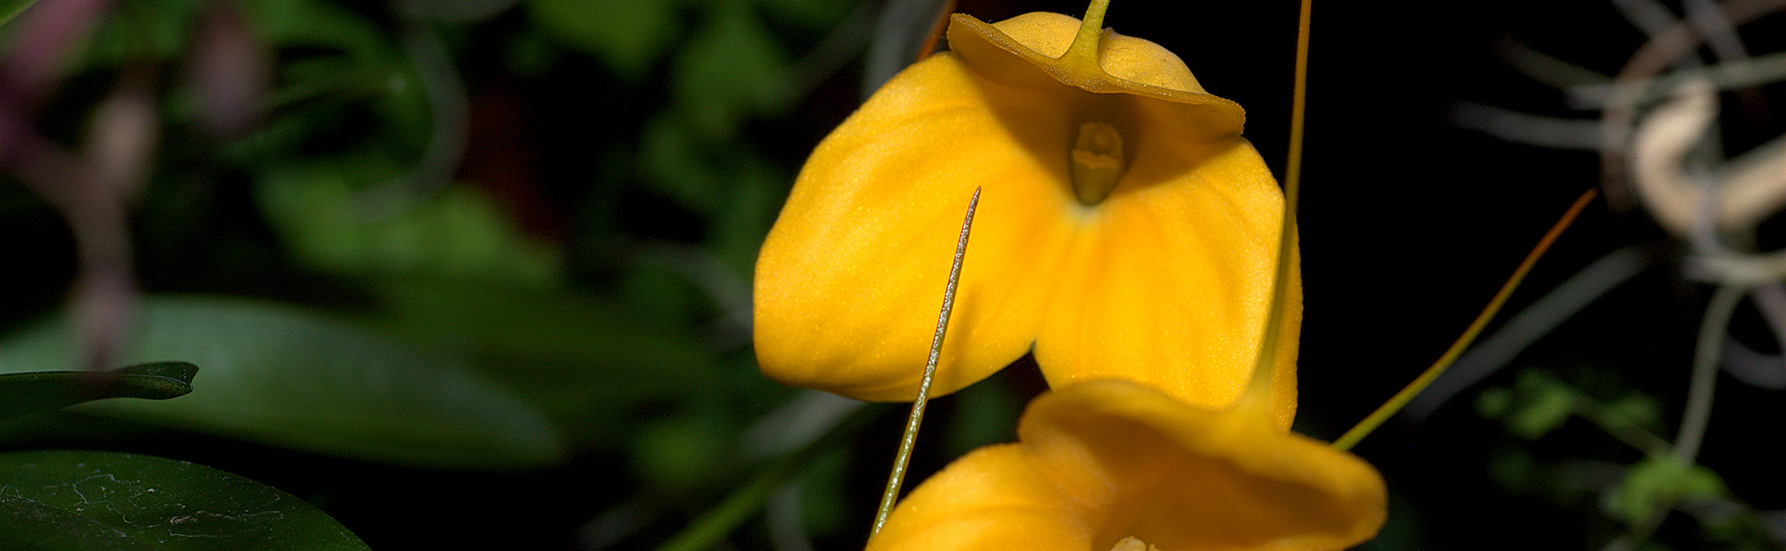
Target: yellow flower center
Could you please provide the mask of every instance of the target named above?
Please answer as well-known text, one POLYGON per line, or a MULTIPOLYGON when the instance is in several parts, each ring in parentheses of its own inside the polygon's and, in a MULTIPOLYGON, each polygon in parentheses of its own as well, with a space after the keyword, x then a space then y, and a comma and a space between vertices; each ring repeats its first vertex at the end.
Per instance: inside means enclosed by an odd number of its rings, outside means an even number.
POLYGON ((1114 545, 1111 551, 1161 551, 1158 547, 1143 542, 1143 541, 1131 536, 1123 539, 1114 545))
POLYGON ((1083 205, 1095 205, 1105 199, 1116 186, 1126 167, 1123 150, 1123 140, 1116 128, 1105 122, 1089 122, 1081 125, 1070 153, 1070 174, 1076 196, 1083 205))

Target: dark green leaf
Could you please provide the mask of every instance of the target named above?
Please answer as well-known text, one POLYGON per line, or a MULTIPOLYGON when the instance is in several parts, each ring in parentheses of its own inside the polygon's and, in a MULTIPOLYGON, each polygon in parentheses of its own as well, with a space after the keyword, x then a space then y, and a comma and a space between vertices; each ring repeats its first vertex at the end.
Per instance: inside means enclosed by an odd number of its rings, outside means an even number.
POLYGON ((323 512, 290 494, 243 477, 194 464, 155 457, 111 452, 51 450, 0 454, 0 472, 7 473, 0 491, 0 549, 45 551, 144 550, 167 551, 239 550, 366 550, 365 544, 323 512))
POLYGON ((0 375, 0 420, 36 412, 53 410, 88 401, 123 397, 159 400, 183 396, 192 391, 191 383, 198 366, 184 362, 161 362, 128 367, 110 372, 74 371, 54 371, 19 373, 0 375))
POLYGON ((616 444, 615 436, 625 431, 643 410, 675 403, 693 403, 726 391, 716 383, 718 368, 699 339, 656 311, 573 293, 445 282, 411 282, 383 287, 381 317, 367 321, 418 341, 464 349, 492 377, 550 414, 565 428, 596 444, 616 444))
MULTIPOLYGON (((314 452, 388 462, 447 468, 527 468, 557 461, 562 448, 552 427, 537 412, 496 386, 472 374, 462 363, 419 353, 345 324, 291 307, 266 302, 204 297, 157 297, 146 300, 140 318, 140 334, 128 358, 183 357, 205 366, 206 377, 198 381, 192 396, 165 403, 115 401, 78 405, 79 411, 201 431, 314 452)), ((53 322, 0 344, 0 366, 71 366, 66 324, 53 322)))

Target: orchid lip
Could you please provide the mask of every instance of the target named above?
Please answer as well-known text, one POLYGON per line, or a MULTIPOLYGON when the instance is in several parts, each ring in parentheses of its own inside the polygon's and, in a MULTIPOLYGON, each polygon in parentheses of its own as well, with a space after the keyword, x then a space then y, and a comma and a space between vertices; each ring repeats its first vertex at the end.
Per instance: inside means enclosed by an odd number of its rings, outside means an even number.
POLYGON ((1095 205, 1103 201, 1116 187, 1126 169, 1126 161, 1124 157, 1124 143, 1120 132, 1112 125, 1102 122, 1088 122, 1081 125, 1069 155, 1071 180, 1076 197, 1084 205, 1095 205))

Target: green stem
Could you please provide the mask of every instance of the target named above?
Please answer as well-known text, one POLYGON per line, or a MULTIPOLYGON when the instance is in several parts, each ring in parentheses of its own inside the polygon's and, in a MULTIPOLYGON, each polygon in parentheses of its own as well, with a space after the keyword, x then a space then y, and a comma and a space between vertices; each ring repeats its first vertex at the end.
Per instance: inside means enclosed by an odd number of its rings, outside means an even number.
POLYGON ((1101 73, 1101 64, 1099 58, 1100 46, 1099 44, 1103 30, 1103 21, 1110 0, 1091 0, 1074 40, 1062 56, 1062 60, 1071 60, 1080 67, 1097 69, 1101 73))
POLYGON ((774 492, 803 472, 824 453, 838 448, 871 420, 886 410, 880 407, 866 407, 858 409, 820 437, 798 450, 778 458, 760 470, 722 501, 669 540, 658 547, 657 551, 704 551, 718 547, 720 543, 750 516, 760 509, 774 492))
POLYGON ((972 197, 959 235, 950 273, 944 295, 943 303, 920 386, 909 417, 896 458, 871 531, 871 537, 879 532, 885 523, 896 502, 927 402, 955 298, 970 232, 981 190, 977 187, 972 197))
POLYGON ((1570 388, 1571 399, 1583 405, 1577 407, 1576 411, 1613 437, 1651 456, 1670 453, 1671 445, 1668 441, 1644 428, 1641 423, 1613 410, 1597 400, 1570 388))
POLYGON ((1485 308, 1444 354, 1412 382, 1334 442, 1332 446, 1340 450, 1348 450, 1397 412, 1450 366, 1468 347, 1498 312, 1538 260, 1594 197, 1597 193, 1591 189, 1578 198, 1566 213, 1545 235, 1485 308))
POLYGON ((1283 208, 1272 292, 1259 351, 1247 389, 1236 407, 1251 407, 1269 410, 1276 364, 1276 354, 1281 332, 1279 321, 1287 316, 1285 295, 1289 292, 1290 266, 1296 230, 1295 214, 1299 199, 1302 146, 1305 122, 1305 104, 1307 80, 1307 70, 1312 0, 1302 0, 1299 19, 1299 32, 1294 72, 1292 116, 1284 190, 1285 200, 1283 208))
POLYGON ((1717 289, 1708 305, 1698 338, 1687 404, 1680 430, 1675 442, 1674 455, 1684 464, 1690 465, 1694 463, 1702 442, 1711 410, 1722 343, 1735 308, 1748 291, 1745 285, 1723 285, 1717 289))

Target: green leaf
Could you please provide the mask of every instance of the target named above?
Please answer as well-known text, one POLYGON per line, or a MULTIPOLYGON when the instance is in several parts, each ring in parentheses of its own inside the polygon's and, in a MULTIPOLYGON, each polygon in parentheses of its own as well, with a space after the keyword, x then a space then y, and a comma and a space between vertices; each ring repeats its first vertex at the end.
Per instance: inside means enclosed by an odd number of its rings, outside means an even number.
POLYGON ((1605 503, 1607 514, 1631 526, 1642 526, 1657 512, 1671 509, 1681 502, 1714 498, 1726 494, 1725 486, 1717 474, 1702 466, 1683 462, 1671 455, 1652 455, 1632 466, 1619 486, 1613 489, 1605 503))
POLYGON ((243 477, 191 463, 154 457, 111 452, 51 450, 0 454, 0 472, 7 473, 0 491, 0 547, 8 550, 69 551, 152 550, 159 551, 258 550, 344 551, 369 549, 359 539, 326 514, 293 495, 243 477))
MULTIPOLYGON (((439 468, 526 468, 555 463, 563 452, 556 432, 538 413, 497 386, 472 374, 462 363, 417 352, 336 321, 292 307, 256 301, 210 297, 153 297, 144 301, 137 340, 127 358, 181 357, 205 366, 206 374, 189 397, 165 403, 114 401, 79 405, 71 410, 207 432, 306 451, 385 462, 439 468)), ((70 339, 63 323, 52 322, 0 343, 0 366, 71 366, 70 339)))
POLYGON ((1662 427, 1662 408, 1655 398, 1642 393, 1632 393, 1605 405, 1604 410, 1606 414, 1638 427, 1653 428, 1662 427))
POLYGON ((1573 390, 1563 383, 1536 369, 1529 369, 1521 372, 1515 383, 1516 402, 1513 411, 1505 420, 1511 432, 1529 439, 1537 439, 1559 427, 1575 413, 1577 401, 1573 390))
POLYGON ((717 399, 729 390, 717 384, 719 368, 702 343, 683 326, 653 310, 623 305, 613 300, 567 292, 445 282, 413 281, 381 287, 379 293, 382 307, 370 323, 416 341, 461 348, 490 376, 548 413, 570 432, 566 437, 587 437, 600 445, 620 445, 614 439, 648 413, 670 405, 717 399))
POLYGON ((192 391, 191 382, 198 369, 195 365, 184 362, 163 362, 132 366, 109 372, 79 371, 54 371, 19 373, 0 375, 0 420, 37 412, 53 410, 88 401, 123 397, 162 400, 185 395, 192 391))
POLYGON ((1512 412, 1514 400, 1514 393, 1510 388, 1497 386, 1485 389, 1477 396, 1475 407, 1478 414, 1486 418, 1495 419, 1503 419, 1512 412))

